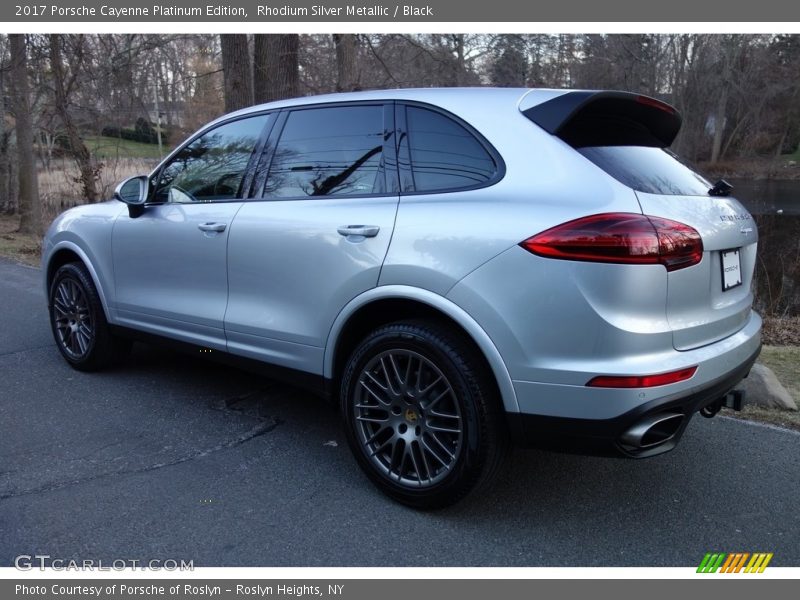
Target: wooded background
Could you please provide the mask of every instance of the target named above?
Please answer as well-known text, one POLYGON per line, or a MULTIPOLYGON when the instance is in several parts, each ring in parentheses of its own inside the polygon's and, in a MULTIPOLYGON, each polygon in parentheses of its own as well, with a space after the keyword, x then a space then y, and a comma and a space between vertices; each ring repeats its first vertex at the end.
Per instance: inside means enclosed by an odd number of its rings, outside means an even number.
POLYGON ((72 205, 107 198, 114 184, 125 176, 146 172, 169 150, 201 125, 227 111, 287 97, 375 88, 488 85, 627 90, 658 97, 678 107, 685 124, 672 149, 692 161, 709 164, 753 158, 768 159, 795 152, 800 140, 800 37, 793 35, 620 34, 616 35, 370 34, 299 35, 295 34, 167 35, 13 35, 0 37, 0 211, 20 216, 20 232, 40 232, 48 217, 72 205))

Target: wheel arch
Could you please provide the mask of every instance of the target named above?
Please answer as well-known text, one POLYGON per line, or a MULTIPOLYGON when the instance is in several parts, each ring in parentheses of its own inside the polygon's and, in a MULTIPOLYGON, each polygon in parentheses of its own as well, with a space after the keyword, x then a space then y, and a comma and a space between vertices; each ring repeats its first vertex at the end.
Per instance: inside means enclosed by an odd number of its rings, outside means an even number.
POLYGON ((381 325, 406 318, 428 317, 441 319, 461 331, 475 346, 485 360, 494 377, 504 407, 507 412, 518 413, 519 409, 511 377, 499 352, 487 333, 468 313, 448 299, 429 291, 407 286, 392 286, 373 288, 350 301, 338 315, 328 335, 324 354, 323 373, 326 379, 333 382, 335 389, 347 358, 358 343, 369 331, 381 325))
POLYGON ((55 246, 48 254, 44 275, 45 297, 49 300, 50 286, 53 278, 57 270, 65 264, 72 262, 81 262, 87 269, 91 277, 100 298, 106 318, 110 322, 110 317, 108 304, 106 295, 95 268, 87 255, 82 248, 69 241, 62 241, 55 246))

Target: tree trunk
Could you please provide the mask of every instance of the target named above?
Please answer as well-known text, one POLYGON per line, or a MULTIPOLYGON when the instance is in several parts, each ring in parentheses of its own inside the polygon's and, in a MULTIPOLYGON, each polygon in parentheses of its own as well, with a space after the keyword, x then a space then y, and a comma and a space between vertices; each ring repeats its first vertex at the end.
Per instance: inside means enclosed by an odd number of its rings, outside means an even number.
POLYGON ((713 165, 719 160, 722 144, 723 135, 725 127, 727 102, 729 91, 727 81, 723 81, 723 85, 721 89, 717 100, 716 109, 714 115, 714 131, 710 161, 713 165))
POLYGON ((299 34, 257 34, 255 42, 256 46, 255 75, 257 93, 255 99, 257 103, 268 102, 297 96, 299 92, 299 34))
POLYGON ((27 50, 25 36, 21 34, 9 34, 11 57, 11 106, 16 122, 19 189, 19 210, 20 218, 19 233, 41 234, 42 224, 41 204, 38 192, 38 181, 33 146, 33 130, 29 102, 29 86, 27 68, 27 50))
POLYGON ((222 51, 222 63, 224 79, 225 112, 230 112, 251 106, 253 102, 253 86, 248 43, 246 34, 221 34, 220 39, 222 51))
POLYGON ((10 173, 8 156, 9 140, 10 135, 6 128, 6 112, 5 65, 0 65, 0 211, 7 214, 12 214, 14 211, 14 204, 11 199, 10 188, 10 173))
POLYGON ((55 110, 63 125, 67 138, 71 154, 79 169, 83 198, 89 203, 96 203, 99 199, 96 183, 99 176, 99 168, 93 162, 92 157, 81 137, 69 111, 69 102, 61 48, 62 36, 58 34, 50 34, 49 39, 50 61, 53 79, 55 106, 55 110))
POLYGON ((333 39, 336 51, 337 77, 336 92, 347 92, 359 89, 356 63, 357 47, 357 38, 355 34, 333 34, 333 39))
POLYGON ((454 34, 453 39, 456 57, 455 70, 455 82, 456 86, 461 87, 465 85, 465 77, 467 73, 465 55, 465 34, 454 34))
POLYGON ((264 103, 269 101, 269 83, 270 75, 267 71, 270 60, 271 49, 268 41, 271 35, 259 34, 254 34, 254 41, 253 79, 254 101, 257 104, 264 103))
MULTIPOLYGON (((162 121, 162 127, 165 123, 167 129, 171 129, 172 125, 172 105, 170 97, 170 84, 168 78, 169 67, 166 63, 167 59, 163 57, 161 60, 157 60, 155 64, 156 74, 156 92, 159 98, 160 111, 164 116, 164 121, 162 121)), ((159 116, 157 115, 157 122, 159 116)))
POLYGON ((798 93, 798 86, 794 85, 792 89, 790 99, 787 105, 789 107, 785 119, 785 125, 782 129, 782 133, 779 141, 776 147, 775 156, 775 160, 780 159, 782 152, 784 143, 792 130, 795 119, 795 110, 798 93))
POLYGON ((720 79, 721 85, 715 111, 715 127, 710 161, 713 165, 721 158, 723 137, 728 107, 728 102, 734 74, 734 69, 742 49, 740 40, 732 36, 724 36, 721 40, 721 49, 722 71, 720 79))

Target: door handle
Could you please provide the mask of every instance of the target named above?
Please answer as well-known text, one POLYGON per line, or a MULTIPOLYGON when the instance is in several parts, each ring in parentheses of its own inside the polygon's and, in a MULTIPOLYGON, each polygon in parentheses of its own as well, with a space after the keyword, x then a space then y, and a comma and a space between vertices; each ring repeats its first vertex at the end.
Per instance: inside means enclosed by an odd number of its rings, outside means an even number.
POLYGON ((380 227, 372 225, 349 225, 345 226, 342 226, 337 229, 338 233, 343 236, 351 236, 374 237, 379 233, 380 227))
POLYGON ((208 222, 206 223, 202 223, 198 225, 198 229, 205 232, 217 232, 217 233, 225 231, 226 227, 226 223, 220 223, 208 222))

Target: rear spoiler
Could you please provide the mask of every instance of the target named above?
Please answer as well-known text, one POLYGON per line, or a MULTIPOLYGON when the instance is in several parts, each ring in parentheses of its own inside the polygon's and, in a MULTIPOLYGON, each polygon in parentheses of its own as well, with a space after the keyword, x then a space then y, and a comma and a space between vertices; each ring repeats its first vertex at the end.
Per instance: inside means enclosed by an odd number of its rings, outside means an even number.
POLYGON ((550 133, 557 136, 574 147, 629 145, 660 147, 669 147, 679 131, 683 119, 674 107, 657 99, 633 93, 613 91, 571 91, 523 111, 526 117, 550 133))

